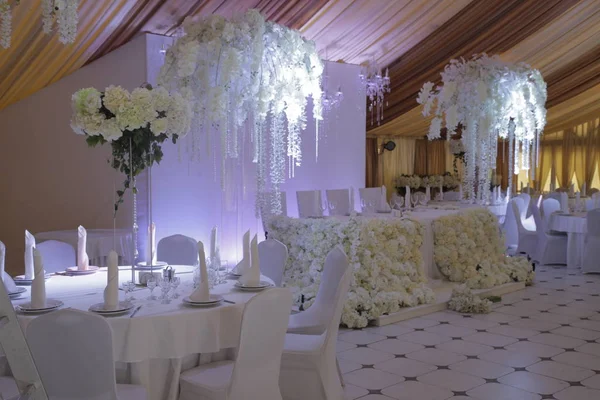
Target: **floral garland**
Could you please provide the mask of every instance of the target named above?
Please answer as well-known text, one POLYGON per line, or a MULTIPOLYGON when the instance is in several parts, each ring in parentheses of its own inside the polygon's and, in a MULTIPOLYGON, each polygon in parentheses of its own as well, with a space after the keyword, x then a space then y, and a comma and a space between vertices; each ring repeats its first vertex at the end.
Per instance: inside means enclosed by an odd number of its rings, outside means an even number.
POLYGON ((288 247, 289 256, 284 275, 284 285, 290 288, 298 302, 303 294, 306 307, 310 306, 314 301, 320 282, 323 264, 328 252, 338 245, 342 246, 348 257, 350 266, 355 272, 342 316, 342 323, 351 328, 365 327, 372 320, 386 313, 397 312, 401 307, 412 306, 433 302, 435 298, 433 291, 426 285, 426 277, 421 267, 422 259, 420 248, 424 231, 423 225, 415 221, 404 219, 377 219, 353 217, 346 220, 334 219, 294 219, 276 215, 267 221, 267 229, 269 236, 283 242, 288 247))
POLYGON ((478 296, 474 295, 470 288, 465 284, 453 288, 451 297, 448 303, 448 308, 457 312, 464 313, 487 313, 491 312, 492 301, 486 299, 482 299, 478 296))
POLYGON ((504 62, 497 56, 489 57, 483 54, 474 56, 471 60, 451 60, 441 75, 443 85, 435 88, 432 82, 424 83, 416 101, 423 106, 423 116, 434 115, 428 135, 429 139, 441 138, 440 130, 444 119, 448 138, 455 134, 459 124, 462 125, 462 139, 466 155, 465 187, 469 200, 476 201, 476 191, 480 200, 489 201, 489 171, 495 168, 498 138, 508 139, 511 159, 516 174, 521 169, 535 168, 535 162, 530 164, 529 159, 537 160, 539 138, 546 122, 546 111, 545 104, 547 96, 546 85, 539 71, 524 63, 513 64, 504 62))
POLYGON ((434 259, 439 269, 450 281, 464 283, 470 288, 488 288, 510 282, 523 282, 531 284, 535 275, 531 265, 525 257, 506 257, 504 251, 504 238, 499 232, 497 219, 488 209, 471 209, 456 214, 438 218, 433 222, 434 238, 434 259))
POLYGON ((449 173, 446 173, 442 175, 425 175, 421 176, 417 175, 401 175, 396 180, 396 189, 404 189, 407 185, 412 189, 420 189, 429 186, 433 188, 437 188, 441 185, 448 190, 452 190, 459 186, 460 182, 458 178, 449 173))
MULTIPOLYGON (((191 113, 190 104, 178 93, 171 94, 164 88, 153 89, 149 86, 135 89, 131 93, 119 86, 109 86, 103 93, 93 88, 80 89, 72 97, 73 114, 71 125, 76 134, 86 135, 86 141, 91 148, 110 141, 112 148, 112 167, 125 174, 124 189, 117 191, 118 199, 115 205, 115 213, 123 200, 124 193, 132 184, 132 180, 146 168, 161 161, 163 153, 160 145, 169 138, 174 144, 180 136, 185 136, 190 129, 191 113)), ((133 180, 133 190, 136 194, 135 180, 133 180)))
MULTIPOLYGON (((166 53, 166 58, 158 79, 160 84, 177 90, 192 103, 194 115, 194 135, 206 134, 207 130, 216 129, 222 158, 237 158, 244 139, 245 125, 249 122, 249 138, 254 144, 253 161, 259 165, 257 176, 257 192, 261 195, 270 190, 279 194, 281 185, 285 180, 286 165, 292 176, 295 167, 301 164, 301 141, 300 132, 307 125, 305 112, 308 96, 313 98, 313 116, 317 121, 322 119, 322 101, 321 79, 323 64, 317 54, 314 42, 304 39, 298 32, 268 21, 256 10, 250 10, 243 15, 229 21, 218 15, 214 15, 195 22, 188 18, 184 23, 185 36, 176 40, 166 53)), ((273 203, 276 215, 281 209, 280 196, 275 196, 273 203)), ((264 198, 259 197, 257 203, 263 202, 264 198)))
POLYGON ((5 49, 9 48, 11 44, 12 24, 12 13, 10 5, 7 0, 0 0, 0 45, 5 49))

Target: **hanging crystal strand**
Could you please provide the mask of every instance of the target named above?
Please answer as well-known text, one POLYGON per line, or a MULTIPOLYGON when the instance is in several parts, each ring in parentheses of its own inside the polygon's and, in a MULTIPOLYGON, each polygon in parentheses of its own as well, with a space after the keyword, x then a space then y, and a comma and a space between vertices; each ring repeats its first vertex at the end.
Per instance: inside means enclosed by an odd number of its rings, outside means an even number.
POLYGON ((317 119, 315 119, 315 162, 318 163, 319 153, 319 120, 317 119))
POLYGON ((514 172, 514 153, 513 151, 515 143, 514 140, 514 124, 512 121, 509 123, 508 144, 508 167, 507 169, 508 177, 507 200, 510 200, 510 194, 512 194, 512 184, 514 172))
POLYGON ((139 228, 137 222, 137 198, 136 181, 133 175, 132 143, 132 140, 130 136, 129 143, 129 153, 130 175, 130 187, 132 187, 133 211, 132 215, 133 221, 132 229, 133 245, 132 269, 132 282, 135 282, 135 268, 139 256, 138 247, 138 230, 139 228))
POLYGON ((284 121, 284 114, 281 112, 272 117, 271 142, 271 165, 270 174, 273 191, 273 213, 277 214, 281 214, 281 204, 280 185, 285 182, 285 144, 284 121))

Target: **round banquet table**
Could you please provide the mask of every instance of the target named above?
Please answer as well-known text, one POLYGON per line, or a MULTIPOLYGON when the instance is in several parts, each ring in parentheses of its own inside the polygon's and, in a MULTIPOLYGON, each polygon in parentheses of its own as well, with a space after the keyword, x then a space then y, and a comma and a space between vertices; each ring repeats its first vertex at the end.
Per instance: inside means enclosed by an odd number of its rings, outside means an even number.
MULTIPOLYGON (((106 258, 113 248, 123 260, 129 260, 133 251, 132 246, 132 241, 131 230, 127 229, 117 229, 113 231, 113 229, 89 229, 87 232, 87 252, 91 262, 95 265, 106 266, 106 258)), ((37 243, 49 240, 55 240, 65 242, 71 244, 77 252, 78 233, 76 229, 72 230, 65 230, 41 232, 34 235, 37 243)))
MULTIPOLYGON (((134 304, 142 306, 132 319, 131 312, 121 316, 106 317, 113 334, 113 347, 118 383, 130 383, 142 385, 146 388, 149 400, 176 400, 178 396, 178 385, 180 373, 201 363, 224 359, 232 354, 238 343, 242 313, 245 303, 257 293, 239 291, 233 287, 234 280, 216 286, 211 292, 221 294, 235 305, 223 302, 220 306, 206 308, 195 308, 182 305, 182 299, 193 290, 193 268, 188 266, 174 266, 182 282, 178 288, 179 298, 171 300, 170 304, 161 304, 160 300, 147 300, 150 290, 141 286, 131 294, 135 297, 134 304)), ((107 279, 105 268, 93 275, 83 276, 54 276, 46 282, 47 297, 64 301, 64 306, 87 311, 92 304, 103 302, 103 292, 107 279)), ((120 267, 119 282, 131 281, 131 271, 129 267, 120 267)), ((19 321, 24 331, 35 316, 19 314, 19 321)), ((20 299, 13 301, 16 306, 30 300, 27 293, 20 299)), ((160 295, 160 288, 154 289, 154 295, 160 295)), ((124 299, 125 293, 120 291, 120 300, 124 299)))
POLYGON ((568 237, 567 252, 567 268, 576 268, 581 266, 583 256, 585 235, 587 231, 587 226, 586 213, 565 214, 561 212, 555 212, 550 217, 548 229, 555 231, 567 233, 568 237))

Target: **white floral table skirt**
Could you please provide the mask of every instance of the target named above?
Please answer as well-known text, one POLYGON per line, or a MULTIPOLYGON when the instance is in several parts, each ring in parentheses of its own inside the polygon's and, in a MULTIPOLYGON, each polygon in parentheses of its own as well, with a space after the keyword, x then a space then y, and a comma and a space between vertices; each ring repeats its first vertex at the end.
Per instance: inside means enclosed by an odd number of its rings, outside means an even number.
POLYGON ((566 232, 568 236, 567 249, 567 264, 568 268, 576 268, 581 266, 583 258, 585 235, 587 232, 587 226, 586 213, 579 213, 566 215, 560 212, 556 212, 551 215, 549 223, 549 229, 558 232, 566 232))
MULTIPOLYGON (((132 383, 144 385, 148 391, 150 400, 176 400, 178 396, 178 388, 179 376, 181 372, 194 367, 199 363, 223 358, 226 350, 237 347, 242 314, 244 305, 254 294, 235 290, 231 281, 216 287, 213 292, 221 294, 227 299, 235 302, 235 304, 224 303, 220 306, 211 308, 192 308, 182 305, 182 298, 192 291, 192 273, 178 273, 182 280, 178 290, 180 297, 172 300, 170 304, 160 304, 160 301, 147 301, 150 291, 146 288, 132 292, 135 298, 134 303, 143 306, 133 319, 127 315, 107 318, 113 332, 113 346, 118 382, 123 383, 132 383)), ((103 302, 103 290, 106 284, 106 271, 102 269, 94 275, 74 277, 54 276, 46 282, 47 297, 64 301, 65 306, 87 311, 91 304, 103 302)), ((131 270, 121 270, 119 274, 120 283, 131 279, 131 270)), ((24 331, 33 317, 20 315, 19 320, 24 331)), ((12 302, 16 305, 30 300, 27 292, 22 299, 12 302)), ((183 266, 175 266, 177 271, 191 271, 191 267, 183 266)), ((155 288, 154 294, 159 296, 160 288, 155 288)), ((120 292, 121 298, 125 294, 120 292)))
MULTIPOLYGON (((133 251, 131 230, 125 229, 116 229, 113 233, 113 229, 89 229, 87 232, 87 252, 93 265, 106 266, 106 258, 113 248, 123 260, 129 260, 133 251)), ((65 230, 42 232, 35 234, 36 242, 40 243, 49 240, 56 240, 68 243, 72 245, 76 250, 78 239, 77 230, 65 230)))

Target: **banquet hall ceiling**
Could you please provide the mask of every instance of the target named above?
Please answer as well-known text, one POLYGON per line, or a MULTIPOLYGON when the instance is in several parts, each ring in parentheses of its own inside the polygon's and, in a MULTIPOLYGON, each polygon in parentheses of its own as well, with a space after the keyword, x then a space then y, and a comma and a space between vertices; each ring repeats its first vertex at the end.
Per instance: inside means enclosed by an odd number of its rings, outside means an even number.
POLYGON ((392 80, 392 93, 388 95, 383 124, 377 128, 367 119, 368 135, 403 136, 419 136, 427 133, 428 121, 421 116, 415 100, 417 92, 425 81, 439 79, 439 74, 450 59, 482 52, 497 54, 510 61, 524 61, 541 70, 548 84, 549 129, 588 117, 600 109, 600 0, 281 0, 80 0, 78 37, 74 44, 66 46, 59 43, 56 35, 43 35, 41 20, 41 0, 22 0, 13 10, 12 47, 0 50, 0 109, 37 91, 120 46, 142 32, 171 35, 187 16, 200 16, 216 13, 227 16, 257 7, 268 19, 299 30, 308 38, 315 40, 323 58, 357 64, 375 61, 382 66, 389 66, 392 80))

